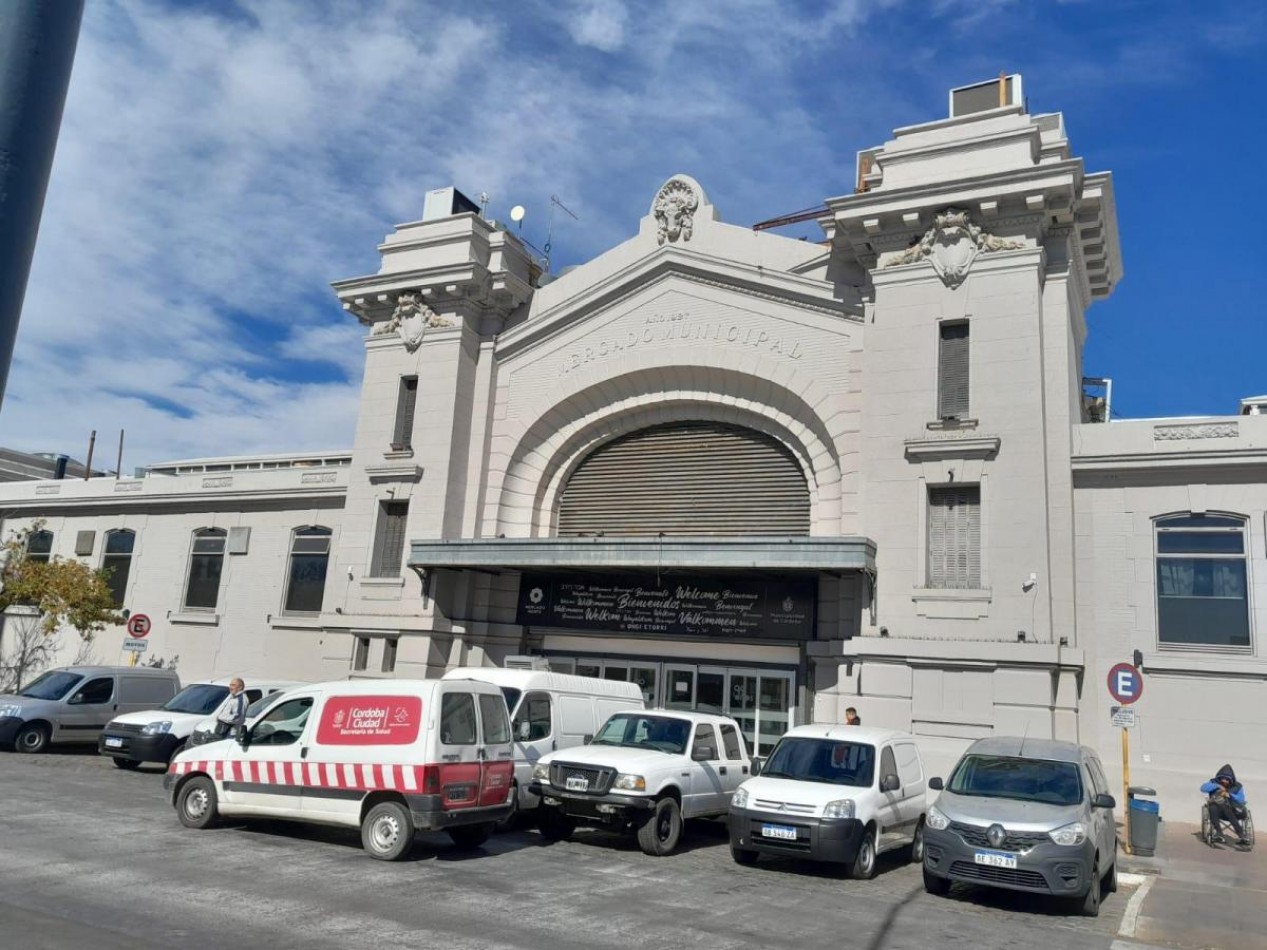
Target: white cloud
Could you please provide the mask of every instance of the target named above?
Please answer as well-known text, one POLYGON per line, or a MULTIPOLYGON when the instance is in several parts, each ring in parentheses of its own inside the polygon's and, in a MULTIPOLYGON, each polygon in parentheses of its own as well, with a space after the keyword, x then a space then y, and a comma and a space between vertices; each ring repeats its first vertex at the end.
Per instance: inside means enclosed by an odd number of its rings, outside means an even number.
POLYGON ((579 44, 591 46, 605 52, 614 52, 620 49, 624 43, 628 13, 621 0, 585 0, 569 13, 568 27, 573 39, 579 44))

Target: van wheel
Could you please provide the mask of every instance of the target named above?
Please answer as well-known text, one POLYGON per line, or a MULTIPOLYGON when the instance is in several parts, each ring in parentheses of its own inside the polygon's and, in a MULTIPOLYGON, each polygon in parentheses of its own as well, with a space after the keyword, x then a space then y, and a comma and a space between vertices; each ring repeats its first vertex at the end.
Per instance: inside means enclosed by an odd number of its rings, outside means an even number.
POLYGON ((1100 909, 1102 887, 1104 882, 1101 877, 1098 854, 1092 866, 1090 878, 1090 884, 1086 893, 1078 902, 1080 915, 1088 917, 1098 917, 1100 909))
POLYGON ((27 725, 20 730, 15 739, 15 750, 24 753, 40 753, 46 750, 50 740, 50 731, 48 726, 39 723, 27 725))
POLYGON ((574 832, 576 825, 573 819, 556 806, 541 805, 538 809, 538 821, 540 833, 544 839, 551 842, 566 840, 574 832))
POLYGON ((215 787, 211 779, 205 776, 197 776, 190 779, 182 786, 177 799, 177 810, 181 823, 188 828, 203 829, 213 826, 218 819, 217 798, 215 787))
POLYGON ((405 856, 412 846, 414 835, 414 826, 409 810, 398 801, 386 801, 375 805, 366 815, 361 824, 361 833, 363 848, 373 858, 386 861, 395 861, 405 856))
POLYGON ((875 831, 869 827, 865 832, 854 860, 850 867, 850 875, 856 879, 867 880, 874 878, 877 868, 875 838, 875 831))
POLYGON ((657 802, 649 818, 638 828, 637 837, 639 845, 644 853, 654 856, 663 856, 672 853, 680 842, 682 830, 682 819, 679 805, 675 799, 667 797, 657 802))
POLYGON ((735 863, 744 866, 752 866, 756 864, 759 856, 757 851, 736 848, 732 846, 731 851, 732 858, 735 863))
POLYGON ((925 823, 922 817, 918 823, 912 844, 910 854, 910 860, 912 864, 922 864, 924 853, 924 845, 925 823))
POLYGON ((945 878, 932 874, 926 867, 923 871, 923 881, 924 887, 927 893, 937 896, 944 896, 949 893, 951 886, 951 881, 947 878, 945 878))
POLYGON ((118 757, 113 757, 113 762, 116 767, 123 770, 130 771, 136 770, 140 765, 141 761, 118 757))
POLYGON ((455 827, 446 830, 450 837, 456 845, 462 848, 475 848, 485 843, 491 835, 494 829, 494 823, 482 823, 473 825, 455 827))

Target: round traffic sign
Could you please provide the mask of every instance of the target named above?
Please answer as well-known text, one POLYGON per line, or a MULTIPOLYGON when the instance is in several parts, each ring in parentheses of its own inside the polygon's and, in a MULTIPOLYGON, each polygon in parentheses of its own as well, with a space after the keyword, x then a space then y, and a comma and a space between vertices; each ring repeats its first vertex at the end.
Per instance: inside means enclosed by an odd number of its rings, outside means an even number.
POLYGON ((135 638, 143 638, 147 636, 151 629, 151 620, 146 614, 132 614, 128 620, 126 629, 129 635, 135 638))
POLYGON ((1139 670, 1131 664, 1123 662, 1114 665, 1110 670, 1108 676, 1108 690, 1113 699, 1123 705, 1129 705, 1134 703, 1142 696, 1143 686, 1143 677, 1139 670))

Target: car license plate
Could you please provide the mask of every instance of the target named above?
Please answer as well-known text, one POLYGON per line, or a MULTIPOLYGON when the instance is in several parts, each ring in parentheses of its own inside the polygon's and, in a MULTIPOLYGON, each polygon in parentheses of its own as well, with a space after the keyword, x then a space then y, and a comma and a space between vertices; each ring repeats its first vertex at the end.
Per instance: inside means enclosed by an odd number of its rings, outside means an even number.
POLYGON ((761 829, 763 837, 793 840, 797 840, 797 832, 796 828, 789 826, 785 826, 765 824, 761 829))
POLYGON ((119 748, 123 746, 123 741, 121 738, 107 737, 104 744, 108 748, 119 748))
POLYGON ((574 791, 587 791, 589 787, 589 779, 579 776, 571 776, 566 779, 566 789, 574 791))
POLYGON ((977 850, 974 855, 975 864, 1001 868, 1017 869, 1017 857, 1013 854, 991 851, 983 851, 977 850))

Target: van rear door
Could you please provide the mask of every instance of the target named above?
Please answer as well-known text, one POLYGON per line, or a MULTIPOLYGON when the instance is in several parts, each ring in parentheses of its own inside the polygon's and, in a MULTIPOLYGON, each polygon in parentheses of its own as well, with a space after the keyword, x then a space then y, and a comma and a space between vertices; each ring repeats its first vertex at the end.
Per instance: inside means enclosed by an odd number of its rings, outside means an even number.
POLYGON ((504 701, 500 696, 489 693, 478 694, 483 743, 481 750, 481 781, 478 804, 482 807, 504 804, 511 787, 514 768, 514 756, 511 729, 504 701))
MULTIPOLYGON (((442 809, 451 810, 476 807, 481 796, 482 778, 483 746, 480 740, 479 717, 477 710, 476 694, 469 682, 457 680, 442 686, 438 741, 439 751, 439 778, 442 809)), ((499 696, 503 711, 506 703, 499 696)))

